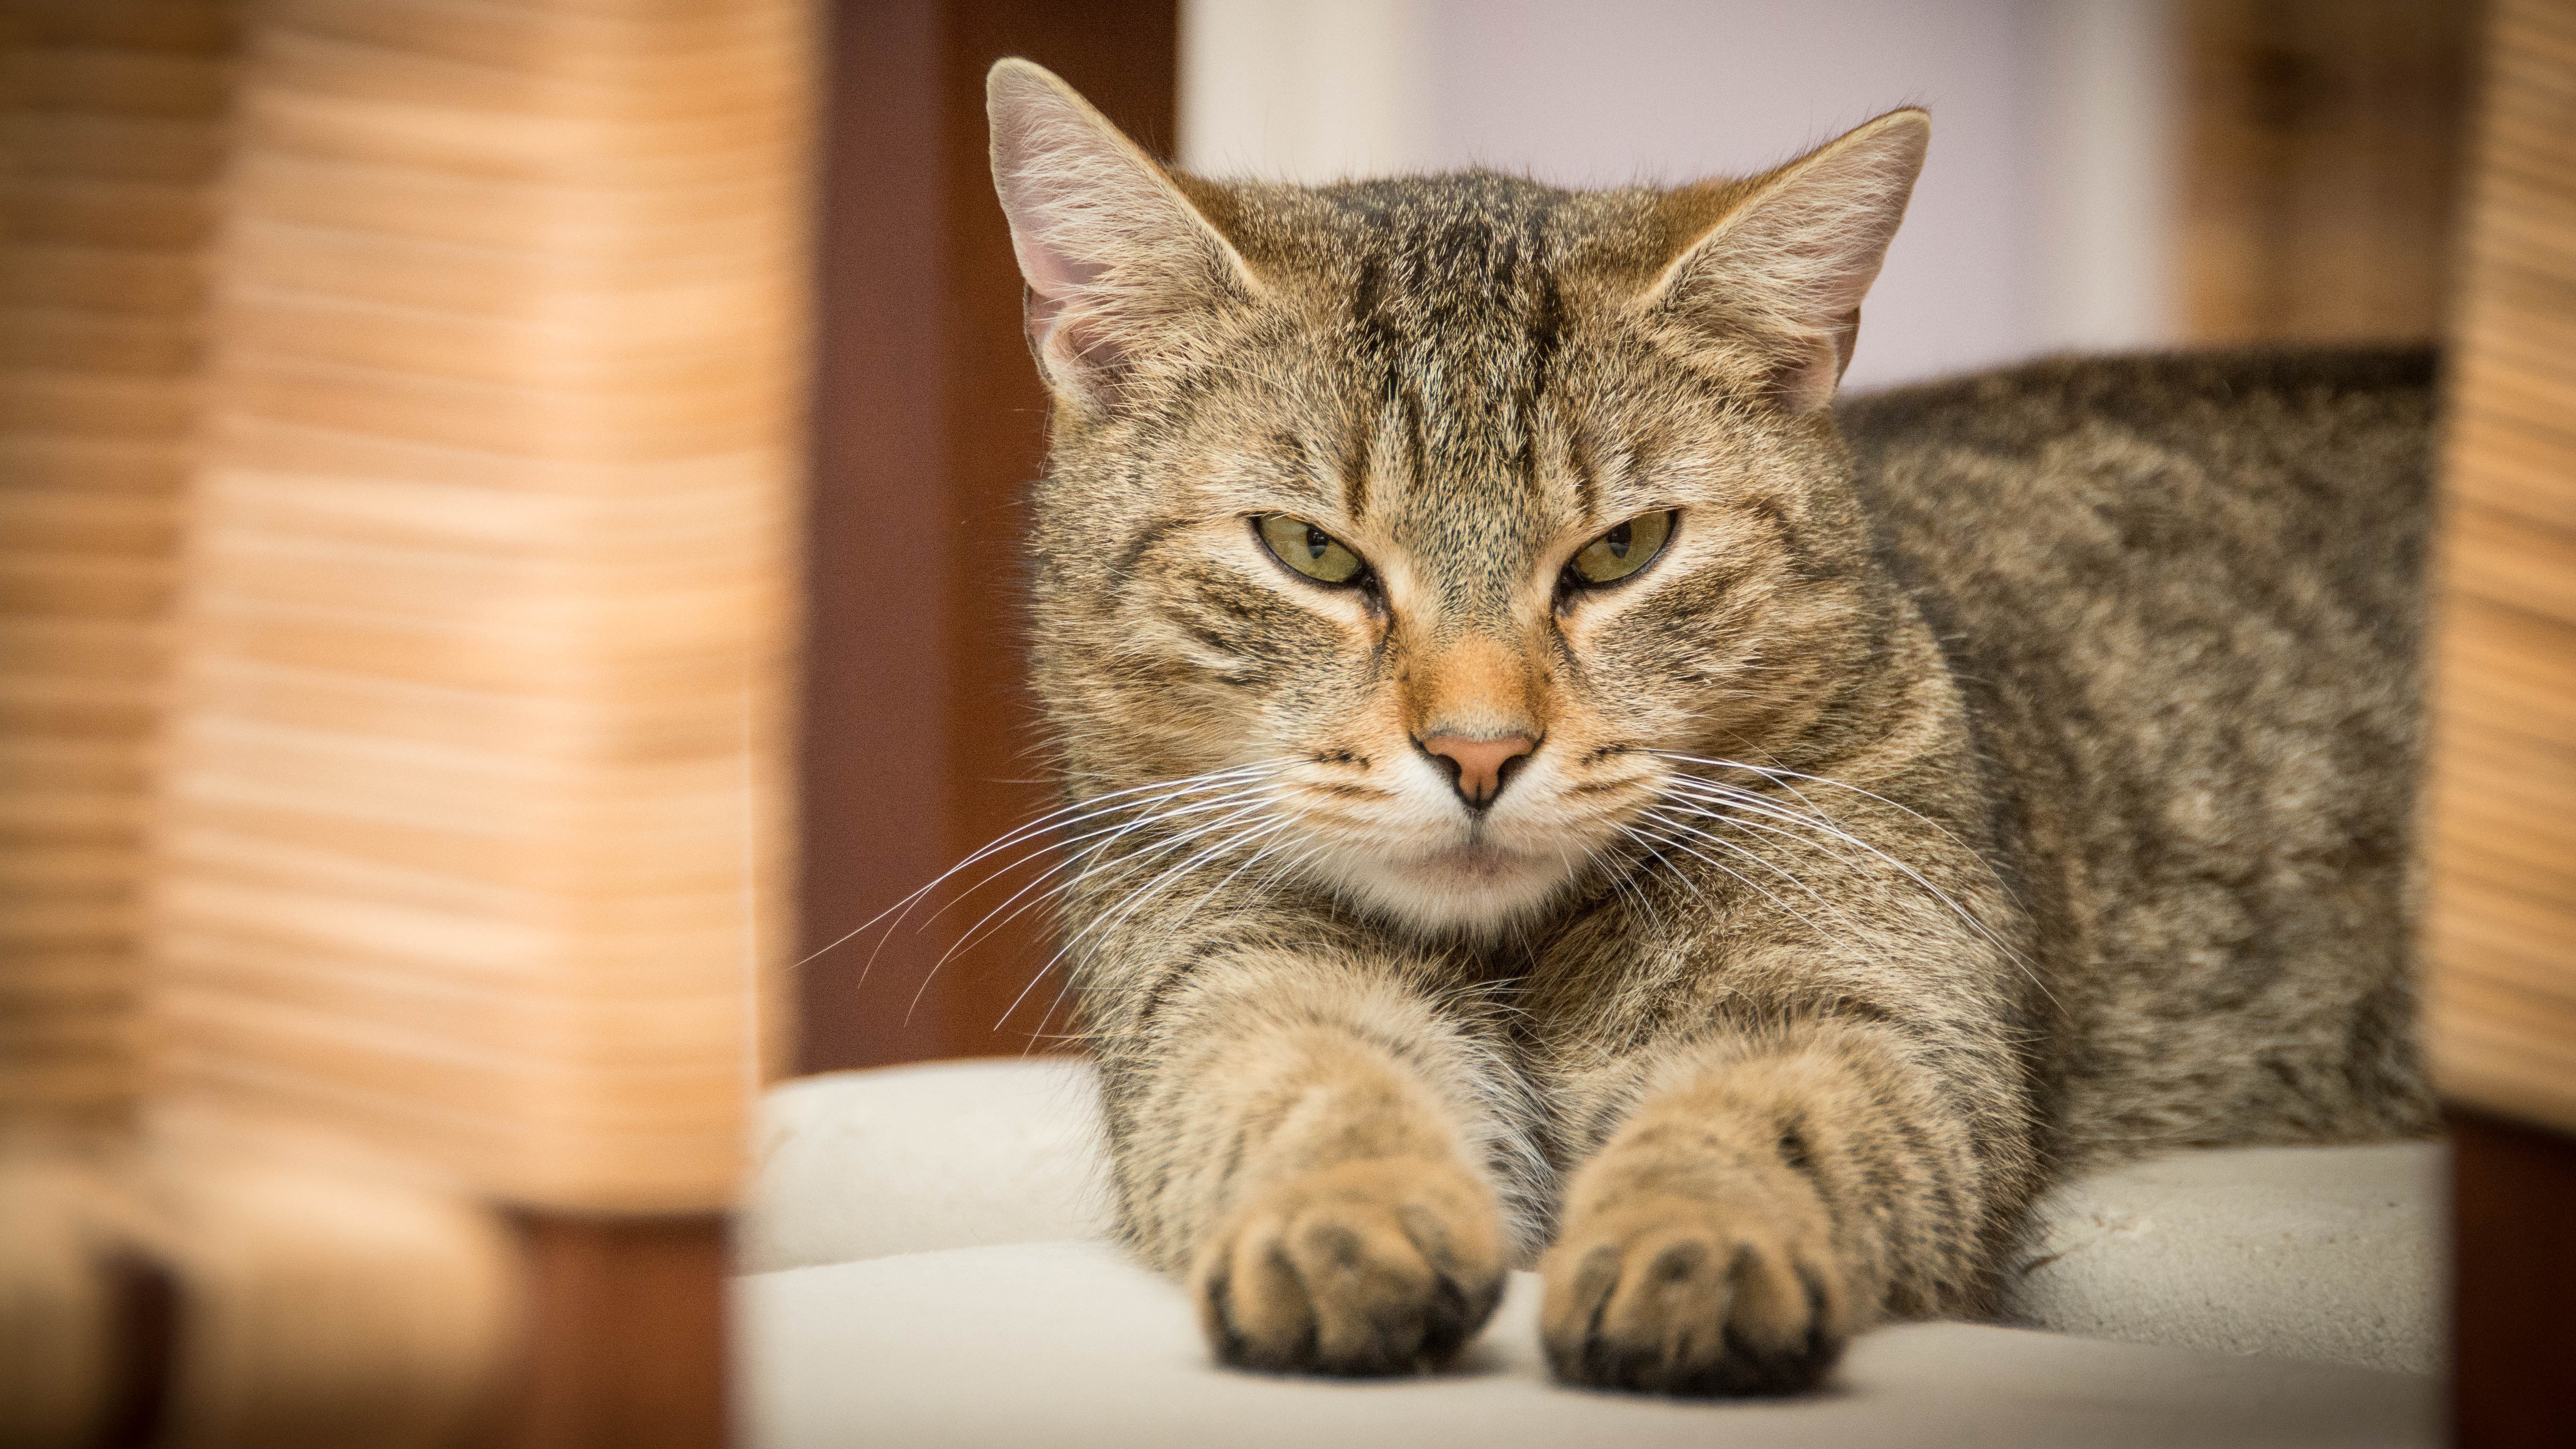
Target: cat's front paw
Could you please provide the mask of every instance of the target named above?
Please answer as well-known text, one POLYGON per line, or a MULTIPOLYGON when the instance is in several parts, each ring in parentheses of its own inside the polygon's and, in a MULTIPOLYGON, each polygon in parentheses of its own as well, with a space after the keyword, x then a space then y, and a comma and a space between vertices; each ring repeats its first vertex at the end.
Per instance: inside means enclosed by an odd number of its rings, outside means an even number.
POLYGON ((1237 1367, 1350 1375, 1385 1375, 1429 1370, 1445 1364, 1483 1324, 1499 1298, 1505 1267, 1505 1237, 1492 1190, 1461 1166, 1409 1158, 1348 1162, 1266 1187, 1238 1209, 1201 1252, 1190 1278, 1204 1329, 1218 1358, 1237 1367))
POLYGON ((1579 1385, 1695 1396, 1785 1394, 1813 1388, 1833 1368, 1851 1331, 1849 1292, 1830 1248, 1822 1205, 1786 1194, 1719 1191, 1707 1194, 1640 1194, 1576 1215, 1540 1265, 1545 1284, 1541 1331, 1549 1362, 1558 1378, 1579 1385))

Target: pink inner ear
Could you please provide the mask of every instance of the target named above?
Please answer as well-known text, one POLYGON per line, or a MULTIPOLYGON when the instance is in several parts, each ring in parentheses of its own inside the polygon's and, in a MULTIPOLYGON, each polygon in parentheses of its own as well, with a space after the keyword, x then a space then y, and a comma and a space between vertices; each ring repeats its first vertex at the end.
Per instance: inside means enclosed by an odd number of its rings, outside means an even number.
POLYGON ((1769 272, 1780 293, 1785 313, 1799 327, 1832 336, 1836 377, 1847 363, 1855 339, 1861 304, 1880 270, 1902 208, 1901 194, 1893 209, 1852 204, 1847 197, 1820 198, 1821 204, 1784 204, 1778 216, 1754 227, 1754 273, 1769 272))
POLYGON ((1810 411, 1830 403, 1851 350, 1848 333, 1830 348, 1820 343, 1811 343, 1806 356, 1782 365, 1772 374, 1766 389, 1773 404, 1785 411, 1795 413, 1810 411))
POLYGON ((1024 320, 1032 342, 1043 351, 1073 296, 1105 270, 1099 266, 1078 264, 1043 244, 1015 235, 1014 244, 1027 285, 1024 320))
POLYGON ((1167 318, 1214 301, 1225 288, 1214 272, 1230 267, 1231 252, 1158 167, 1062 87, 1026 65, 1003 65, 991 74, 994 174, 1024 280, 1026 329, 1052 382, 1078 396, 1115 388, 1167 318))
POLYGON ((1099 308, 1098 286, 1112 269, 1098 250, 1118 237, 1116 226, 1103 226, 1104 212, 1135 203, 1133 178, 1094 164, 1105 138, 1070 120, 1053 96, 1042 96, 1037 104, 996 113, 997 151, 1007 159, 998 178, 1017 260, 1027 285, 1024 303, 1025 327, 1032 344, 1051 368, 1069 364, 1076 373, 1114 367, 1119 360, 1099 308))
POLYGON ((1830 345, 1813 344, 1805 357, 1782 365, 1773 375, 1768 388, 1775 404, 1790 412, 1804 412, 1829 404, 1853 356, 1861 310, 1854 306, 1846 311, 1833 329, 1830 345))
POLYGON ((1108 272, 1107 264, 1077 256, 1065 243, 1075 234, 1061 196, 1047 194, 1054 188, 1024 175, 1008 181, 1005 206, 1013 221, 1012 237, 1015 254, 1027 285, 1024 300, 1024 324, 1031 343, 1041 355, 1087 367, 1108 361, 1097 338, 1058 334, 1070 320, 1078 325, 1077 298, 1108 272))
POLYGON ((1002 163, 997 178, 1005 211, 1010 220, 1015 255, 1032 294, 1046 302, 1049 321, 1065 300, 1100 277, 1107 268, 1078 254, 1074 244, 1084 218, 1071 178, 1088 169, 1076 158, 1101 146, 1104 140, 1067 113, 1061 99, 1040 88, 1013 86, 1017 103, 994 109, 996 152, 1002 163))
POLYGON ((1015 227, 1013 238, 1015 253, 1032 292, 1057 302, 1097 280, 1107 270, 1104 265, 1075 258, 1056 243, 1066 229, 1053 208, 1042 205, 1030 208, 1036 224, 1025 231, 1015 227))
POLYGON ((1014 234, 1014 244, 1027 285, 1024 306, 1025 328, 1032 344, 1039 352, 1093 371, 1116 366, 1119 357, 1098 326, 1084 327, 1074 301, 1108 271, 1105 265, 1079 259, 1051 244, 1056 228, 1050 216, 1033 235, 1014 234))
POLYGON ((1743 335, 1777 359, 1767 388, 1779 406, 1801 412, 1828 404, 1854 350, 1861 302, 1878 274, 1919 170, 1926 132, 1919 118, 1891 126, 1883 120, 1822 150, 1759 195, 1672 265, 1668 301, 1713 329, 1743 335))

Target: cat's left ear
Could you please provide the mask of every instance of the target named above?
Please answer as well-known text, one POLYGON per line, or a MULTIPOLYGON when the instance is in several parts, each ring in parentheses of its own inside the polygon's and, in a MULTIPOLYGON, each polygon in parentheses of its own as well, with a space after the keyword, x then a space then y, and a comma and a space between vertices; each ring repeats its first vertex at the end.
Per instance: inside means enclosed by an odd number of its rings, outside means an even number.
POLYGON ((1063 81, 1030 62, 1014 58, 996 62, 987 76, 992 171, 1027 288, 1026 327, 1041 369, 1061 396, 1084 408, 1110 408, 1139 371, 1187 354, 1203 337, 1206 312, 1250 297, 1255 284, 1232 244, 1202 215, 1166 172, 1063 81))
POLYGON ((1719 350, 1759 369, 1765 394, 1785 411, 1806 412, 1828 404, 1853 351, 1863 297, 1877 275, 1903 215, 1928 147, 1930 116, 1910 107, 1883 115, 1783 167, 1745 184, 1722 215, 1672 261, 1647 296, 1647 305, 1719 350))

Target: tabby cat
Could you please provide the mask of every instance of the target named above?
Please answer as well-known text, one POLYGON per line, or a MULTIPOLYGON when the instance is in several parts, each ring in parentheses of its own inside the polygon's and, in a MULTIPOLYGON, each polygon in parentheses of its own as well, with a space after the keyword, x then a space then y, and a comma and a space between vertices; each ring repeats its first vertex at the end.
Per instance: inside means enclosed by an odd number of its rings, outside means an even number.
POLYGON ((1666 189, 1567 191, 1488 172, 1310 187, 1206 181, 1162 169, 1047 71, 1006 60, 989 74, 994 170, 1027 284, 1027 328, 1055 401, 1051 463, 1034 496, 1033 663, 1084 864, 1063 896, 1068 958, 1101 1071, 1119 1220, 1136 1254, 1188 1282, 1217 1357, 1260 1369, 1384 1375, 1442 1364, 1481 1326, 1515 1262, 1538 1264, 1548 1362, 1570 1383, 1694 1395, 1791 1392, 1817 1383, 1851 1335, 1882 1319, 1980 1314, 2032 1196, 2067 1171, 2185 1145, 2375 1139, 2431 1126, 2410 1034, 2408 849, 2431 362, 2400 353, 2062 361, 1832 407, 1859 313, 1926 151, 1928 116, 1899 109, 1763 176, 1666 189))

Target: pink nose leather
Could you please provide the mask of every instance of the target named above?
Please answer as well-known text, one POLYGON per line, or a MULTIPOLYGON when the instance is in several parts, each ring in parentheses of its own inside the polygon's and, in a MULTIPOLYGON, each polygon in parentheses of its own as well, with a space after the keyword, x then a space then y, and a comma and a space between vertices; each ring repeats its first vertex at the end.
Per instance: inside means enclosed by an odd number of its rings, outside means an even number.
POLYGON ((1514 735, 1476 741, 1455 735, 1441 734, 1421 741, 1426 752, 1450 760, 1456 767, 1455 787, 1471 806, 1481 807, 1493 801, 1502 787, 1504 770, 1510 763, 1531 754, 1538 742, 1526 736, 1514 735))

